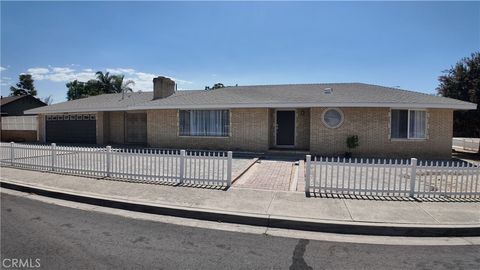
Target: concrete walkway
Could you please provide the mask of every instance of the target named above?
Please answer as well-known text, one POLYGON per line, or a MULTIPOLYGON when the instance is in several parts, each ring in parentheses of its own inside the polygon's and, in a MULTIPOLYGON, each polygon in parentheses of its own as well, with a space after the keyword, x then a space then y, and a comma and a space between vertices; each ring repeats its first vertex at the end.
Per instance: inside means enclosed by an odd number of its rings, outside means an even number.
POLYGON ((303 192, 286 192, 266 190, 257 190, 231 187, 228 191, 124 182, 55 174, 2 167, 0 180, 5 183, 12 183, 57 191, 102 198, 124 200, 137 203, 177 207, 186 207, 190 209, 199 209, 203 211, 225 211, 242 215, 260 217, 281 217, 285 219, 335 223, 342 224, 378 224, 386 226, 429 227, 473 227, 480 231, 480 202, 428 202, 359 200, 332 198, 307 198, 303 192))
POLYGON ((237 187, 268 190, 281 191, 289 191, 292 180, 294 177, 294 171, 295 162, 288 161, 266 160, 260 159, 255 164, 233 183, 233 187, 237 187))

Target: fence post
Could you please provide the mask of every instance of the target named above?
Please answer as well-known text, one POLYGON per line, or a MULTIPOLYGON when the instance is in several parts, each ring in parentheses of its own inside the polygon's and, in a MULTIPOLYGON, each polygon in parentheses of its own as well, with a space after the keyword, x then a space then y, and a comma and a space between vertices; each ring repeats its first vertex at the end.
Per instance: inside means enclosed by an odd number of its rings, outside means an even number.
POLYGON ((230 187, 232 183, 232 161, 233 155, 232 151, 228 151, 227 154, 227 187, 230 187))
POLYGON ((57 154, 56 151, 56 144, 54 143, 51 144, 52 155, 51 170, 54 171, 55 171, 56 159, 57 154))
POLYGON ((111 177, 111 146, 106 146, 106 175, 107 177, 111 177))
POLYGON ((410 191, 409 193, 410 197, 414 197, 415 191, 416 174, 417 160, 416 158, 411 158, 411 172, 410 177, 411 175, 410 184, 410 191))
POLYGON ((311 168, 311 155, 306 155, 306 159, 305 174, 305 192, 308 197, 310 194, 310 186, 311 168))
POLYGON ((179 179, 180 183, 183 183, 185 178, 185 163, 186 151, 184 150, 180 150, 180 158, 179 179))
POLYGON ((13 166, 14 156, 14 142, 10 142, 10 160, 11 166, 13 166))

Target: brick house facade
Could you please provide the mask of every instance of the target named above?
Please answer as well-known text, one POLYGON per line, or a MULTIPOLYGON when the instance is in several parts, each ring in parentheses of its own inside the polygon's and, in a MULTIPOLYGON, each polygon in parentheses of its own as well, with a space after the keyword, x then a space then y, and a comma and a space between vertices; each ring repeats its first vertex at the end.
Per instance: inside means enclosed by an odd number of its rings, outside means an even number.
MULTIPOLYGON (((340 156, 349 150, 346 143, 348 137, 354 135, 358 136, 359 146, 351 151, 356 157, 383 157, 387 158, 408 157, 439 159, 451 158, 453 118, 453 110, 475 108, 475 104, 412 92, 361 84, 336 84, 328 88, 323 85, 290 85, 283 90, 282 86, 270 86, 250 88, 232 87, 231 89, 206 91, 175 91, 168 80, 156 84, 154 79, 154 90, 160 98, 156 99, 147 98, 137 104, 131 104, 121 111, 106 107, 103 111, 91 109, 82 109, 83 113, 91 113, 85 119, 95 119, 96 144, 111 145, 135 144, 149 147, 224 150, 262 152, 280 148, 295 151, 302 151, 317 155, 340 156), (211 112, 220 111, 223 115, 223 121, 228 124, 220 135, 182 134, 184 128, 190 129, 192 118, 185 119, 186 115, 201 110, 211 112), (340 98, 345 99, 351 91, 357 91, 360 98, 367 100, 360 103, 339 101, 331 102, 323 102, 327 99, 340 98), (320 101, 289 103, 272 101, 278 91, 287 101, 300 99, 307 100, 320 96, 320 101), (243 96, 253 95, 255 100, 270 95, 265 107, 257 106, 248 100, 243 104, 243 96), (388 92, 396 102, 376 100, 382 91, 388 92), (333 90, 333 94, 324 93, 323 88, 333 90), (334 126, 328 121, 335 121, 334 126)), ((56 109, 39 113, 40 141, 49 142, 45 126, 47 116, 61 113, 65 115, 81 113, 79 109, 68 111, 59 105, 56 109)), ((97 97, 90 97, 81 102, 88 105, 87 101, 97 97)))

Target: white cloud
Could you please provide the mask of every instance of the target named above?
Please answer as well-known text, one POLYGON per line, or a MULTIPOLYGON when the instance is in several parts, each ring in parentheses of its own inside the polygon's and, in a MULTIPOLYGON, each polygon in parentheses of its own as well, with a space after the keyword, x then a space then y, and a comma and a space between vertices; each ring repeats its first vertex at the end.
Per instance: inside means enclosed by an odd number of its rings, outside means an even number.
POLYGON ((80 72, 75 74, 75 79, 76 79, 80 81, 86 81, 91 80, 96 78, 96 76, 95 72, 80 72))
MULTIPOLYGON (((136 91, 140 90, 145 91, 153 91, 153 79, 158 76, 154 74, 150 73, 137 71, 133 69, 127 68, 108 68, 105 70, 113 74, 125 74, 125 80, 133 80, 135 83, 132 88, 136 91)), ((192 81, 183 80, 169 76, 167 75, 179 85, 192 84, 192 81)))
POLYGON ((36 68, 31 68, 27 69, 27 73, 31 74, 34 80, 47 80, 55 82, 66 82, 75 80, 86 81, 90 80, 95 78, 95 72, 86 72, 84 71, 78 72, 74 69, 67 67, 58 67, 48 68, 38 67, 36 68))
POLYGON ((13 83, 12 78, 8 77, 1 77, 0 80, 0 84, 1 86, 5 86, 12 85, 13 83))
MULTIPOLYGON (((69 67, 53 67, 49 66, 48 68, 39 67, 27 69, 28 73, 32 75, 35 80, 46 80, 56 82, 67 82, 75 80, 86 81, 97 78, 93 68, 86 68, 78 71, 69 67)), ((145 91, 153 91, 153 78, 159 76, 151 73, 137 71, 131 68, 107 68, 106 71, 112 74, 125 74, 125 80, 132 80, 136 83, 131 87, 136 91, 140 90, 145 91)), ((185 85, 192 84, 193 82, 172 77, 165 75, 165 76, 169 77, 177 83, 179 89, 186 89, 185 85)))
POLYGON ((149 91, 153 91, 153 80, 156 76, 153 74, 141 72, 137 72, 134 74, 130 75, 124 79, 128 80, 132 80, 136 83, 131 87, 135 90, 149 91))
POLYGON ((38 78, 38 80, 43 80, 43 79, 52 81, 57 82, 69 81, 74 79, 73 74, 59 73, 52 73, 47 75, 42 77, 43 78, 38 78))
POLYGON ((0 66, 0 71, 3 71, 7 69, 7 68, 0 66))
POLYGON ((53 70, 53 72, 58 73, 70 73, 75 71, 76 70, 66 67, 54 67, 53 70))
POLYGON ((44 74, 49 73, 49 69, 47 68, 29 68, 28 70, 27 68, 27 73, 29 73, 33 75, 40 75, 44 74))
POLYGON ((193 84, 193 82, 191 81, 184 80, 176 78, 170 77, 170 78, 176 82, 178 84, 193 84))
POLYGON ((135 70, 130 68, 107 68, 106 71, 113 74, 134 74, 135 72, 135 70))

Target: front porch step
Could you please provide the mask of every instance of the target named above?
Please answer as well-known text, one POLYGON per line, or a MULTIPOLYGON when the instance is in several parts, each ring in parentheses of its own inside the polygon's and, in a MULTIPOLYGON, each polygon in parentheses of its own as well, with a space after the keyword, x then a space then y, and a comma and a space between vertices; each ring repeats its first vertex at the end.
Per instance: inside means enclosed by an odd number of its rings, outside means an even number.
POLYGON ((265 153, 262 157, 266 159, 270 159, 295 160, 304 160, 306 155, 310 154, 310 152, 306 150, 285 149, 271 149, 265 153))

